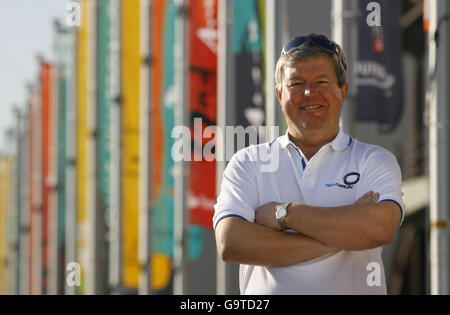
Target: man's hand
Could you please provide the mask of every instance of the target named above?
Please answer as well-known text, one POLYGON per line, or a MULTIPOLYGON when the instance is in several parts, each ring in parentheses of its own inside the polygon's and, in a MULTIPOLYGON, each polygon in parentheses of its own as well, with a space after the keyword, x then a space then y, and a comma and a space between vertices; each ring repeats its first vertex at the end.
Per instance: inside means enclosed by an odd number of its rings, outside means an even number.
POLYGON ((374 193, 373 191, 369 191, 354 203, 354 205, 366 205, 375 204, 378 202, 380 194, 378 193, 374 193))
MULTIPOLYGON (((279 226, 278 222, 275 217, 276 209, 284 203, 270 202, 256 209, 255 223, 277 230, 281 231, 281 227, 279 226)), ((374 193, 373 191, 369 191, 354 203, 354 205, 364 205, 377 204, 379 197, 379 193, 374 193)))
POLYGON ((256 209, 255 219, 255 223, 271 228, 277 230, 281 231, 281 228, 278 223, 275 216, 276 211, 279 206, 283 205, 282 203, 272 202, 270 202, 256 209))

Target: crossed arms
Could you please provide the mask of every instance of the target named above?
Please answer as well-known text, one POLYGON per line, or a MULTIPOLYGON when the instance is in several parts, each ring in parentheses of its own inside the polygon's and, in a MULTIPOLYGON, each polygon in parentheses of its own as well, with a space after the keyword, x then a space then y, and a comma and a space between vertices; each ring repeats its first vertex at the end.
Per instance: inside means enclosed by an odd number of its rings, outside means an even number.
POLYGON ((397 204, 391 201, 377 202, 379 197, 377 193, 369 192, 353 204, 339 207, 315 207, 294 203, 289 206, 286 222, 287 227, 300 233, 296 234, 280 231, 275 215, 276 208, 280 203, 269 203, 257 209, 254 224, 235 217, 228 217, 223 219, 217 224, 215 232, 218 252, 221 258, 227 262, 273 267, 283 267, 307 261, 337 250, 363 250, 386 245, 392 241, 401 219, 401 213, 397 204))

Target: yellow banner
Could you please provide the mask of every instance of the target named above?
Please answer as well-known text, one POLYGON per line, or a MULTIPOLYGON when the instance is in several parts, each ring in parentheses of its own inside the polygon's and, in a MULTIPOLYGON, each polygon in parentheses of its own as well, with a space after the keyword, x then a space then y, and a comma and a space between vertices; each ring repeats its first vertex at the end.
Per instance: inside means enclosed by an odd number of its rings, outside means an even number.
POLYGON ((8 271, 7 264, 8 259, 7 255, 8 229, 7 225, 8 219, 7 220, 8 212, 9 199, 10 173, 10 163, 8 158, 3 158, 3 156, 0 160, 0 228, 0 295, 4 295, 8 293, 7 290, 7 275, 8 271))
POLYGON ((90 103, 90 97, 92 82, 91 70, 93 65, 94 57, 91 52, 93 36, 96 36, 92 26, 92 20, 94 12, 92 1, 88 0, 82 0, 81 5, 83 14, 80 27, 78 31, 77 64, 77 259, 81 267, 81 287, 78 288, 78 293, 82 294, 86 294, 86 276, 89 269, 89 214, 88 210, 89 200, 89 193, 95 189, 92 184, 89 175, 89 167, 91 163, 92 156, 89 147, 90 135, 88 127, 90 107, 94 105, 90 103))
POLYGON ((140 52, 140 0, 128 0, 122 2, 122 46, 123 50, 122 59, 122 83, 123 91, 122 136, 123 149, 122 156, 122 188, 123 234, 123 285, 128 288, 138 288, 139 275, 138 244, 139 180, 139 131, 140 75, 141 59, 140 52))

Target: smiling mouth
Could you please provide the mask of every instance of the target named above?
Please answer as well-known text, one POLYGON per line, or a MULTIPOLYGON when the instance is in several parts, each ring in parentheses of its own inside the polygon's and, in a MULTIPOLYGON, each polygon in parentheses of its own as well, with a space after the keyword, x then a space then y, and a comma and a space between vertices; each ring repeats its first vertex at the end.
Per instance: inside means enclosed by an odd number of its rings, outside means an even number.
POLYGON ((301 107, 301 110, 306 111, 310 111, 319 109, 324 107, 326 106, 320 105, 309 105, 311 106, 307 106, 301 107))

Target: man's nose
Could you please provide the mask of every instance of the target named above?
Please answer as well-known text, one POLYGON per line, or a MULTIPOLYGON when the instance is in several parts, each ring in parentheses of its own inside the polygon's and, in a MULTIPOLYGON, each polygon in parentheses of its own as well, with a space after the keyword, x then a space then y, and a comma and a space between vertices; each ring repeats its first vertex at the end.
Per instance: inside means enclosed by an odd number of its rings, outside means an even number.
POLYGON ((306 82, 304 87, 303 94, 304 96, 309 97, 314 93, 315 93, 315 87, 310 82, 306 82))

